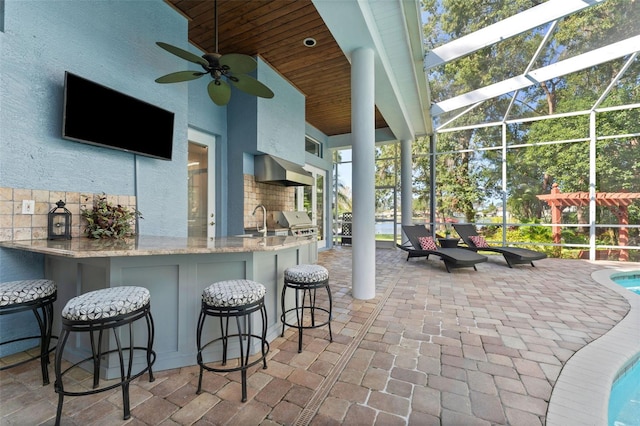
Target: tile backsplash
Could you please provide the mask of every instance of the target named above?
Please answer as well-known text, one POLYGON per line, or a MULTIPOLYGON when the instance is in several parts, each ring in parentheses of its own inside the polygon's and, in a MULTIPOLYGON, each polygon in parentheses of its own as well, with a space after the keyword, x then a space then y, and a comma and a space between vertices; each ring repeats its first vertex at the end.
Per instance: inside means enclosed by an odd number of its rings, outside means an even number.
POLYGON ((252 213, 257 205, 263 204, 267 210, 268 214, 267 218, 268 226, 273 226, 272 213, 275 211, 291 211, 295 210, 295 187, 287 187, 256 182, 254 175, 244 175, 244 225, 245 229, 258 226, 262 227, 262 212, 256 213, 255 217, 252 213))
MULTIPOLYGON (((65 202, 65 207, 72 213, 72 224, 71 233, 74 238, 86 236, 84 229, 87 223, 80 215, 81 208, 93 206, 93 199, 104 194, 27 189, 0 187, 0 241, 20 240, 47 239, 48 212, 55 207, 57 202, 61 200, 65 202), (35 204, 33 214, 22 214, 23 200, 33 200, 35 204)), ((114 204, 118 204, 132 209, 136 208, 136 197, 128 195, 112 195, 106 194, 108 201, 114 204)))
MULTIPOLYGON (((0 187, 0 241, 43 239, 47 239, 47 223, 49 211, 55 207, 57 202, 61 200, 65 202, 65 207, 72 213, 72 224, 71 233, 73 238, 86 236, 85 228, 86 222, 80 215, 81 208, 93 205, 93 199, 104 194, 42 190, 4 187, 0 187), (23 200, 31 200, 35 202, 33 214, 22 214, 23 200)), ((269 225, 272 226, 272 212, 277 211, 290 211, 295 210, 295 187, 286 187, 255 182, 254 175, 244 175, 244 228, 252 228, 262 224, 262 213, 252 214, 257 205, 262 204, 267 208, 269 225)), ((136 208, 136 197, 128 195, 112 195, 106 194, 109 202, 131 208, 136 208)))

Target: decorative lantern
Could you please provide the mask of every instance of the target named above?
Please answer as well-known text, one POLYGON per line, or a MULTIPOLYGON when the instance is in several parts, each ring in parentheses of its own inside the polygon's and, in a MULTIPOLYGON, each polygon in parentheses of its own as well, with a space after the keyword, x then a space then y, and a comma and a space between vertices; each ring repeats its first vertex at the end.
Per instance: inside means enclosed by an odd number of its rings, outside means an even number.
POLYGON ((70 211, 64 207, 65 203, 61 200, 56 203, 57 206, 48 212, 48 239, 53 240, 62 239, 67 240, 71 239, 71 227, 72 215, 70 211))

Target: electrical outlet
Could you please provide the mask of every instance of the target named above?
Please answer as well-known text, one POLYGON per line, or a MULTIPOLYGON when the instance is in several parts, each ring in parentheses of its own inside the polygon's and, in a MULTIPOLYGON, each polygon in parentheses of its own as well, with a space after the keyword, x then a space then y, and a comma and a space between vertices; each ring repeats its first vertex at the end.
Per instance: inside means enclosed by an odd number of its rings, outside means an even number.
POLYGON ((22 214, 29 215, 33 215, 34 213, 35 208, 35 204, 34 200, 23 200, 22 205, 22 214))

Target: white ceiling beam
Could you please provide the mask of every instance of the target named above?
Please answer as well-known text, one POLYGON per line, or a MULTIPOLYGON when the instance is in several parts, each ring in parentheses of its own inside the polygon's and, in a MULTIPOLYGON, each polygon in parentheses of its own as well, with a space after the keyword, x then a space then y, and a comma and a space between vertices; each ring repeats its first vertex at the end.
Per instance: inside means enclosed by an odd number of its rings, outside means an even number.
POLYGON ((566 16, 604 1, 605 0, 551 0, 531 8, 482 29, 438 47, 429 52, 425 57, 424 65, 427 70, 467 55, 485 47, 495 44, 501 41, 566 16))
POLYGON ((432 117, 490 99, 546 81, 569 74, 625 56, 639 51, 640 43, 640 34, 628 39, 608 45, 532 71, 526 74, 508 79, 437 103, 432 106, 432 117))

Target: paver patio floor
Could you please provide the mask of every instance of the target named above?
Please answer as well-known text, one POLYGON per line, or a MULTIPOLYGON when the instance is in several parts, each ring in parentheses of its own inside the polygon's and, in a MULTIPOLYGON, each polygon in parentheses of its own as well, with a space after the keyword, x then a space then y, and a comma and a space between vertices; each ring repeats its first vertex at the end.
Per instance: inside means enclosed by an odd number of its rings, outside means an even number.
MULTIPOLYGON (((240 373, 223 374, 205 373, 202 394, 196 395, 198 367, 191 367, 157 372, 151 384, 145 374, 131 385, 132 419, 122 420, 121 393, 118 389, 88 397, 65 397, 63 425, 208 425, 218 424, 241 425, 432 425, 544 425, 551 392, 564 364, 576 351, 608 331, 627 314, 630 305, 621 295, 597 284, 590 276, 594 271, 617 266, 613 263, 552 259, 539 260, 534 268, 526 264, 509 269, 501 256, 491 256, 488 262, 478 265, 478 272, 470 268, 457 269, 448 274, 439 259, 405 261, 406 253, 392 249, 377 249, 376 298, 365 301, 353 299, 350 292, 352 259, 350 247, 340 247, 319 253, 319 263, 329 268, 334 305, 333 340, 330 344, 326 327, 305 331, 303 353, 297 353, 297 334, 290 330, 272 342, 266 370, 257 365, 249 371, 247 403, 240 403, 240 373)), ((57 400, 52 384, 43 388, 37 361, 0 373, 0 424, 34 425, 54 423, 57 400)))

